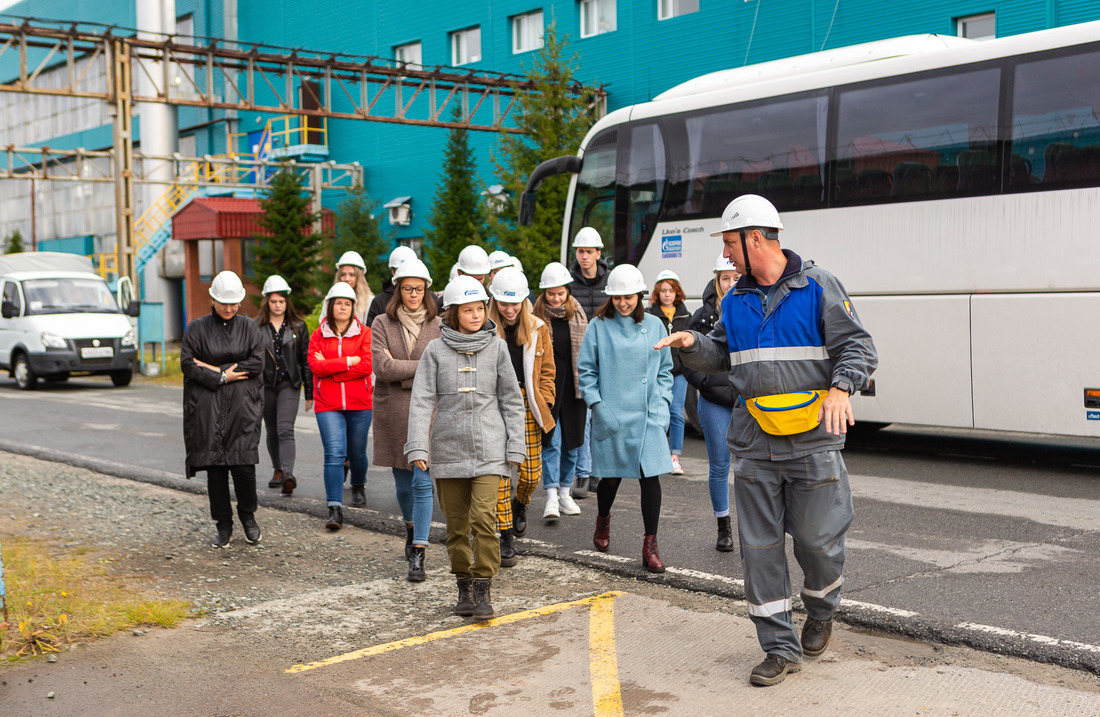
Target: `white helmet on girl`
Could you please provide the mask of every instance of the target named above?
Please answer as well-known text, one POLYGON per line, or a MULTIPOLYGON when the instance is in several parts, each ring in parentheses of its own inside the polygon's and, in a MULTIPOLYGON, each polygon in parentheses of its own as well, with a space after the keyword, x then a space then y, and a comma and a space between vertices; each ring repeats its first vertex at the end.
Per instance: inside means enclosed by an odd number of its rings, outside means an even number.
POLYGON ((523 273, 513 267, 509 266, 500 270, 493 279, 490 289, 490 293, 496 301, 510 304, 521 303, 529 297, 529 284, 523 273))
POLYGON ((677 284, 681 284, 680 279, 675 272, 666 269, 661 271, 657 276, 655 280, 655 284, 667 280, 675 281, 677 284))
POLYGON ((283 277, 276 275, 271 275, 265 282, 261 293, 265 296, 272 293, 291 293, 291 288, 283 277))
POLYGON ((470 276, 458 276, 445 287, 443 295, 444 308, 476 301, 488 301, 489 297, 480 281, 470 276))
POLYGON ((572 282, 573 278, 568 269, 560 262, 550 262, 544 269, 541 275, 539 287, 542 290, 564 286, 572 282))
POLYGON ((512 265, 512 257, 504 251, 496 250, 488 255, 490 270, 502 269, 503 268, 512 265))
POLYGON ((716 274, 725 271, 730 271, 739 272, 738 267, 722 254, 719 254, 714 267, 713 272, 716 274))
POLYGON ((335 299, 339 298, 348 299, 354 304, 356 301, 356 296, 355 289, 345 282, 336 282, 329 290, 325 297, 325 302, 330 302, 335 299))
POLYGON ((430 288, 432 281, 430 274, 425 264, 418 258, 414 256, 413 257, 402 261, 393 277, 393 283, 396 285, 401 279, 408 278, 420 278, 426 281, 426 288, 430 288))
POLYGON ((397 269, 402 262, 418 258, 414 250, 406 246, 401 245, 393 249, 388 258, 388 267, 391 269, 397 269))
POLYGON ((339 269, 340 267, 345 265, 357 267, 365 271, 366 267, 365 263, 359 252, 351 250, 343 253, 336 263, 336 268, 339 269))
POLYGON ((623 296, 644 293, 647 289, 643 275, 636 267, 628 264, 620 264, 610 271, 604 293, 608 296, 623 296))
POLYGON ((483 276, 490 272, 490 264, 488 256, 484 249, 476 245, 468 245, 462 249, 458 257, 457 265, 459 270, 468 275, 474 275, 483 276))

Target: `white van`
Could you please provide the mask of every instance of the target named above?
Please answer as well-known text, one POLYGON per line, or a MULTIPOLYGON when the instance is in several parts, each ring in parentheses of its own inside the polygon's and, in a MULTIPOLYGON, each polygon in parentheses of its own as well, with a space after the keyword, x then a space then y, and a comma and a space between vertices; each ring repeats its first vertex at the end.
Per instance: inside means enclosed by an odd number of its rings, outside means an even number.
POLYGON ((119 280, 116 296, 102 278, 94 273, 90 259, 79 255, 54 252, 31 252, 0 256, 0 369, 7 369, 21 390, 33 389, 40 378, 50 381, 65 381, 73 374, 109 375, 115 387, 130 384, 137 360, 136 336, 130 318, 138 315, 140 304, 133 300, 133 288, 127 276, 119 280))

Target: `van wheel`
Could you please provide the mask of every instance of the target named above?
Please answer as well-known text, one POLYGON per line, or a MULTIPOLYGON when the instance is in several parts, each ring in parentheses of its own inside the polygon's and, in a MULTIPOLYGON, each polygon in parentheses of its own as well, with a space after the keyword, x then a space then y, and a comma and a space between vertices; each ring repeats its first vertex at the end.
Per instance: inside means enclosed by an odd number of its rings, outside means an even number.
POLYGON ((119 387, 124 387, 130 385, 132 378, 132 370, 120 370, 118 371, 112 371, 109 375, 114 386, 119 387))
POLYGON ((25 354, 19 353, 14 360, 11 373, 16 382, 17 386, 22 390, 31 390, 35 388, 38 378, 30 366, 25 354))

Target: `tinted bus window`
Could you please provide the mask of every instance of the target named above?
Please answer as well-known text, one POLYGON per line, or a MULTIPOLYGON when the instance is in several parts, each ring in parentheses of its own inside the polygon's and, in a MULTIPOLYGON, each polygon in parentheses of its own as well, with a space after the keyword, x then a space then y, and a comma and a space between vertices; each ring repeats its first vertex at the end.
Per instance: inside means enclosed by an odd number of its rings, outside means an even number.
POLYGON ((999 193, 1000 189, 1000 163, 997 151, 1000 68, 993 68, 913 79, 909 78, 839 91, 838 96, 835 191, 837 204, 854 204, 944 197, 961 194, 999 193))
POLYGON ((571 215, 570 240, 583 226, 590 226, 596 229, 608 245, 613 238, 617 143, 618 129, 612 129, 597 135, 588 146, 583 157, 583 165, 576 184, 571 215))
POLYGON ((771 200, 779 211, 824 207, 823 185, 828 97, 820 96, 772 100, 765 103, 669 117, 665 125, 672 146, 670 195, 665 218, 674 219, 720 216, 723 209, 733 198, 748 193, 760 194, 771 200))
POLYGON ((626 153, 627 161, 619 167, 618 181, 623 192, 618 210, 618 231, 615 236, 614 263, 638 263, 656 227, 659 210, 666 191, 667 178, 665 145, 661 130, 656 124, 631 125, 629 132, 629 147, 626 153))
POLYGON ((1095 51, 1022 63, 1016 67, 1013 100, 1011 187, 1024 190, 1095 184, 1100 180, 1100 51, 1095 51))

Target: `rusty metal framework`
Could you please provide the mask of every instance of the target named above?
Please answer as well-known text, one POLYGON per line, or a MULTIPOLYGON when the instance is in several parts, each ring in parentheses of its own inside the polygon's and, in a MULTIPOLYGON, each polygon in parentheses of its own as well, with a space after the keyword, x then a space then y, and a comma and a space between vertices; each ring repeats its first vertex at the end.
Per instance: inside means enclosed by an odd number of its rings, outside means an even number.
MULTIPOLYGON (((131 103, 148 102, 219 109, 373 121, 378 122, 500 132, 520 132, 513 121, 517 98, 537 92, 533 83, 524 76, 441 66, 415 66, 384 58, 309 51, 211 39, 197 45, 195 38, 168 37, 149 39, 110 28, 85 29, 90 25, 28 20, 20 24, 0 23, 0 69, 16 55, 19 72, 0 78, 0 91, 93 98, 115 103, 132 83, 131 103), (66 64, 67 84, 58 90, 38 82, 44 71, 66 64), (87 69, 101 56, 110 68, 100 86, 88 86, 87 69), (455 103, 461 108, 459 121, 448 119, 455 103), (129 69, 129 83, 117 74, 123 66, 129 69), (77 61, 87 58, 82 71, 77 61)), ((605 88, 574 83, 568 90, 587 101, 593 112, 603 114, 606 97, 605 88)))

